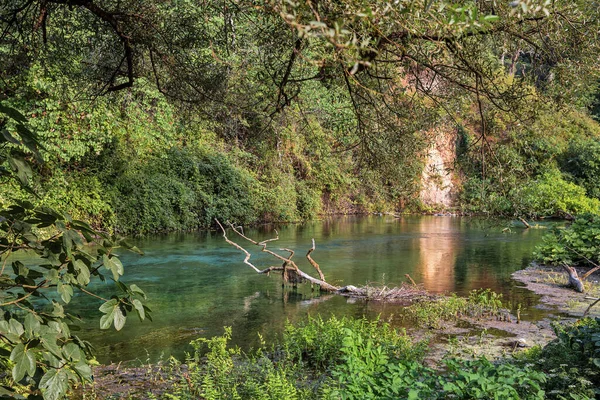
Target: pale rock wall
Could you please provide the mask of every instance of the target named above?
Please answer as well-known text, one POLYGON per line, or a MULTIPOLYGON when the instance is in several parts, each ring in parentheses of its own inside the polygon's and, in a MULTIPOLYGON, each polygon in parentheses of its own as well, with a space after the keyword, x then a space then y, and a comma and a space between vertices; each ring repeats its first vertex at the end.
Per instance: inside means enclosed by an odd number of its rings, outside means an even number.
POLYGON ((427 152, 425 159, 425 165, 422 173, 421 184, 421 189, 419 195, 421 201, 424 205, 436 208, 449 208, 454 206, 457 196, 456 177, 454 172, 454 168, 456 159, 456 144, 457 134, 456 130, 436 130, 432 136, 432 143, 427 152))

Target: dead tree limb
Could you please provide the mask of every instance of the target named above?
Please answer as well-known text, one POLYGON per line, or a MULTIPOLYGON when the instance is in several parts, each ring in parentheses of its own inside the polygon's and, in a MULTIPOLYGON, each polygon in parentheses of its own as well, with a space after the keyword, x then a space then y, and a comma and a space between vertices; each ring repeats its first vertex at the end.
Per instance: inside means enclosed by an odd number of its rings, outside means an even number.
POLYGON ((584 287, 582 282, 578 276, 577 272, 574 268, 569 266, 565 264, 562 265, 563 268, 567 273, 569 277, 568 286, 572 287, 578 292, 583 293, 584 291, 584 287))
POLYGON ((314 237, 312 240, 312 246, 308 251, 306 257, 311 265, 316 269, 319 275, 321 280, 325 281, 325 277, 321 270, 319 265, 312 259, 311 254, 315 249, 316 247, 314 237))
POLYGON ((594 307, 599 301, 600 303, 600 298, 599 298, 594 301, 594 302, 589 305, 583 314, 583 317, 586 317, 589 313, 592 307, 594 307))
POLYGON ((279 239, 278 232, 276 237, 259 242, 248 237, 244 234, 242 229, 228 222, 227 225, 241 238, 257 246, 261 247, 261 251, 271 255, 282 262, 282 266, 272 266, 261 270, 250 262, 251 254, 239 244, 229 239, 225 228, 219 221, 215 219, 223 234, 225 241, 245 254, 244 263, 248 265, 259 274, 268 274, 273 271, 281 272, 284 284, 289 283, 294 285, 298 283, 309 282, 314 285, 318 285, 321 291, 370 300, 390 302, 403 302, 412 301, 418 298, 431 298, 432 296, 413 282, 413 286, 403 285, 399 287, 390 288, 384 287, 375 289, 368 287, 358 287, 351 285, 340 287, 327 283, 319 265, 310 257, 316 246, 313 238, 312 245, 306 256, 310 264, 319 272, 320 280, 302 271, 292 259, 295 251, 285 248, 279 250, 291 253, 287 258, 266 248, 268 243, 279 239))
POLYGON ((518 218, 521 223, 525 226, 525 228, 529 229, 531 227, 530 225, 524 218, 520 217, 518 218))
POLYGON ((249 261, 250 257, 251 259, 251 254, 242 247, 227 238, 225 230, 219 221, 215 219, 218 225, 219 225, 223 232, 223 236, 226 242, 245 253, 246 256, 243 262, 248 265, 252 268, 257 272, 260 273, 264 273, 251 263, 249 261))
POLYGON ((243 262, 252 267, 257 273, 264 274, 273 271, 280 271, 284 272, 284 281, 288 281, 292 280, 290 273, 292 273, 300 278, 317 285, 324 291, 331 292, 336 292, 340 291, 345 292, 352 291, 353 286, 349 286, 341 288, 330 284, 324 280, 315 278, 307 274, 298 268, 294 261, 290 260, 294 253, 287 249, 283 249, 291 253, 290 257, 286 258, 268 249, 267 248, 267 243, 279 239, 278 233, 276 238, 266 240, 258 242, 246 236, 231 223, 227 224, 240 237, 258 246, 262 247, 261 251, 269 254, 282 261, 283 265, 280 267, 270 267, 263 270, 260 270, 249 261, 251 254, 240 245, 232 241, 227 237, 225 228, 216 218, 215 220, 223 232, 223 236, 227 243, 242 251, 246 256, 243 262))

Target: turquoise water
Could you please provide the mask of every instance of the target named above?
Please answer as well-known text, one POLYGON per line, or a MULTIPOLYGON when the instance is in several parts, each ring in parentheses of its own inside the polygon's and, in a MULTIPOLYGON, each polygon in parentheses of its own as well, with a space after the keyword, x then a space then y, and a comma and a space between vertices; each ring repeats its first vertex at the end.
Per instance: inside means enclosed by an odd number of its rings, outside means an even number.
MULTIPOLYGON (((344 297, 311 292, 310 286, 282 289, 279 275, 259 275, 243 262, 243 253, 227 244, 217 231, 149 236, 135 241, 146 255, 122 254, 126 283, 136 283, 148 294, 154 320, 141 323, 132 314, 122 332, 98 330, 100 301, 82 295, 75 303, 79 308, 73 311, 86 318, 81 336, 95 345, 100 362, 114 362, 131 360, 153 361, 173 355, 181 359, 190 348, 187 343, 196 338, 222 334, 224 326, 233 326, 233 342, 245 349, 255 344, 259 333, 268 339, 280 333, 286 320, 294 321, 304 319, 308 314, 366 316, 373 319, 380 314, 394 321, 393 315, 400 306, 348 300, 344 297)), ((406 273, 427 289, 436 293, 453 292, 463 295, 476 288, 490 288, 501 293, 510 304, 522 303, 524 320, 541 318, 540 312, 530 306, 536 304, 536 297, 524 289, 517 288, 509 275, 529 263, 532 250, 541 240, 544 230, 514 227, 508 232, 502 232, 504 226, 480 220, 456 217, 382 217, 347 217, 279 227, 280 240, 269 244, 270 249, 287 248, 296 249, 295 261, 307 272, 312 273, 312 269, 304 257, 314 237, 318 246, 312 256, 320 265, 330 283, 341 285, 383 284, 393 286, 404 282, 406 273)), ((234 237, 232 232, 229 237, 253 252, 252 262, 260 268, 280 263, 258 252, 259 248, 234 237)), ((250 237, 261 240, 274 236, 273 226, 263 226, 244 232, 250 237)), ((112 289, 109 284, 97 284, 92 288, 100 294, 109 295, 112 289)))

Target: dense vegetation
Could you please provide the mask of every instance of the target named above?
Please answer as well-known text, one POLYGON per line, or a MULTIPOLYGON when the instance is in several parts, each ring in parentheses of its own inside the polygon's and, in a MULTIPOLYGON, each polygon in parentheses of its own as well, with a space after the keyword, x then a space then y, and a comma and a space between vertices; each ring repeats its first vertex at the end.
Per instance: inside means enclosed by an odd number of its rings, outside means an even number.
MULTIPOLYGON (((457 161, 454 173, 457 192, 456 208, 462 212, 524 217, 567 216, 599 210, 599 192, 594 178, 599 160, 600 129, 593 118, 598 77, 592 54, 597 43, 587 36, 578 38, 557 28, 576 20, 592 31, 597 18, 585 2, 567 9, 524 1, 514 7, 436 7, 408 2, 404 13, 376 7, 361 15, 360 4, 348 4, 347 10, 324 4, 314 11, 325 23, 313 25, 303 6, 288 10, 289 3, 240 3, 230 7, 214 1, 197 5, 179 0, 168 6, 152 6, 143 1, 109 2, 99 9, 76 1, 12 1, 1 6, 5 27, 0 46, 3 75, 0 85, 2 103, 22 111, 46 148, 43 165, 33 162, 38 173, 35 185, 41 203, 107 230, 133 233, 211 227, 214 216, 242 223, 301 220, 332 212, 417 211, 437 208, 436 204, 422 204, 418 197, 426 153, 440 131, 457 139, 457 161), (388 44, 371 27, 375 20, 393 29, 409 26, 409 40, 388 38, 388 44), (545 21, 534 27, 525 27, 539 15, 545 21), (32 16, 37 16, 29 36, 24 33, 32 16), (496 27, 497 15, 507 20, 496 27), (541 43, 536 32, 548 35, 541 43), (428 82, 432 73, 440 83, 428 82), (568 74, 579 74, 575 84, 568 74), (400 56, 393 46, 405 48, 400 56), (325 28, 335 19, 338 25, 325 28)), ((12 185, 2 185, 0 203, 6 206, 27 196, 12 185)))
MULTIPOLYGON (((445 358, 434 368, 425 365, 426 341, 414 343, 403 331, 399 331, 380 321, 314 318, 298 325, 288 325, 281 341, 273 345, 264 344, 247 355, 227 346, 232 331, 226 327, 224 336, 193 341, 195 351, 187 362, 189 367, 178 383, 162 397, 170 399, 190 399, 199 397, 209 399, 414 399, 593 399, 598 382, 598 347, 597 336, 600 332, 600 320, 585 319, 567 327, 556 325, 557 339, 544 347, 534 347, 493 363, 482 357, 471 360, 460 360, 450 357, 445 358)), ((174 368, 172 373, 175 377, 180 373, 174 368)))
POLYGON ((565 265, 587 267, 596 267, 600 262, 600 217, 596 214, 583 214, 576 218, 574 222, 565 228, 560 228, 556 227, 548 234, 544 236, 544 243, 537 250, 535 254, 536 259, 543 264, 556 265, 565 265))

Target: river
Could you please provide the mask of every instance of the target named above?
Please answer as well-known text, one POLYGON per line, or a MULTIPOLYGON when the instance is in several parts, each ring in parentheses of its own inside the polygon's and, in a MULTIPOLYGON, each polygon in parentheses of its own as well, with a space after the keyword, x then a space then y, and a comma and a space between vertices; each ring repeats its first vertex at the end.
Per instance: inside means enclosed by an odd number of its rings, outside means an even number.
MULTIPOLYGON (((309 315, 366 316, 372 319, 380 315, 393 321, 398 305, 356 301, 339 296, 311 292, 310 286, 302 286, 295 291, 290 288, 282 288, 279 275, 259 275, 243 262, 243 253, 227 244, 218 232, 198 232, 148 236, 134 241, 145 252, 144 256, 122 253, 121 258, 125 267, 124 283, 137 283, 148 295, 148 304, 153 310, 153 321, 139 322, 134 314, 129 315, 125 328, 120 332, 99 330, 99 301, 81 294, 73 304, 79 307, 71 311, 86 317, 80 336, 90 341, 96 349, 99 361, 104 363, 134 360, 153 362, 173 356, 183 358, 192 339, 222 334, 224 325, 233 327, 233 343, 245 349, 257 342, 258 333, 269 339, 281 333, 286 320, 299 321, 309 315)), ((269 244, 271 249, 288 248, 296 250, 295 259, 306 272, 314 272, 304 257, 315 237, 316 249, 312 256, 320 265, 329 282, 338 285, 352 284, 358 286, 366 284, 394 286, 406 281, 405 273, 432 292, 465 294, 474 289, 489 288, 502 294, 510 307, 522 304, 522 319, 540 319, 544 314, 533 307, 537 302, 536 296, 517 286, 510 278, 511 273, 528 264, 533 250, 545 233, 544 229, 524 229, 516 225, 508 231, 502 231, 507 224, 463 217, 413 216, 397 218, 390 216, 344 217, 279 227, 280 240, 269 244)), ((254 253, 252 260, 259 268, 280 264, 276 261, 234 237, 232 232, 229 236, 254 253)), ((274 236, 273 225, 245 230, 248 236, 263 240, 274 236)), ((96 283, 91 288, 103 295, 110 295, 112 288, 110 284, 96 283)))

